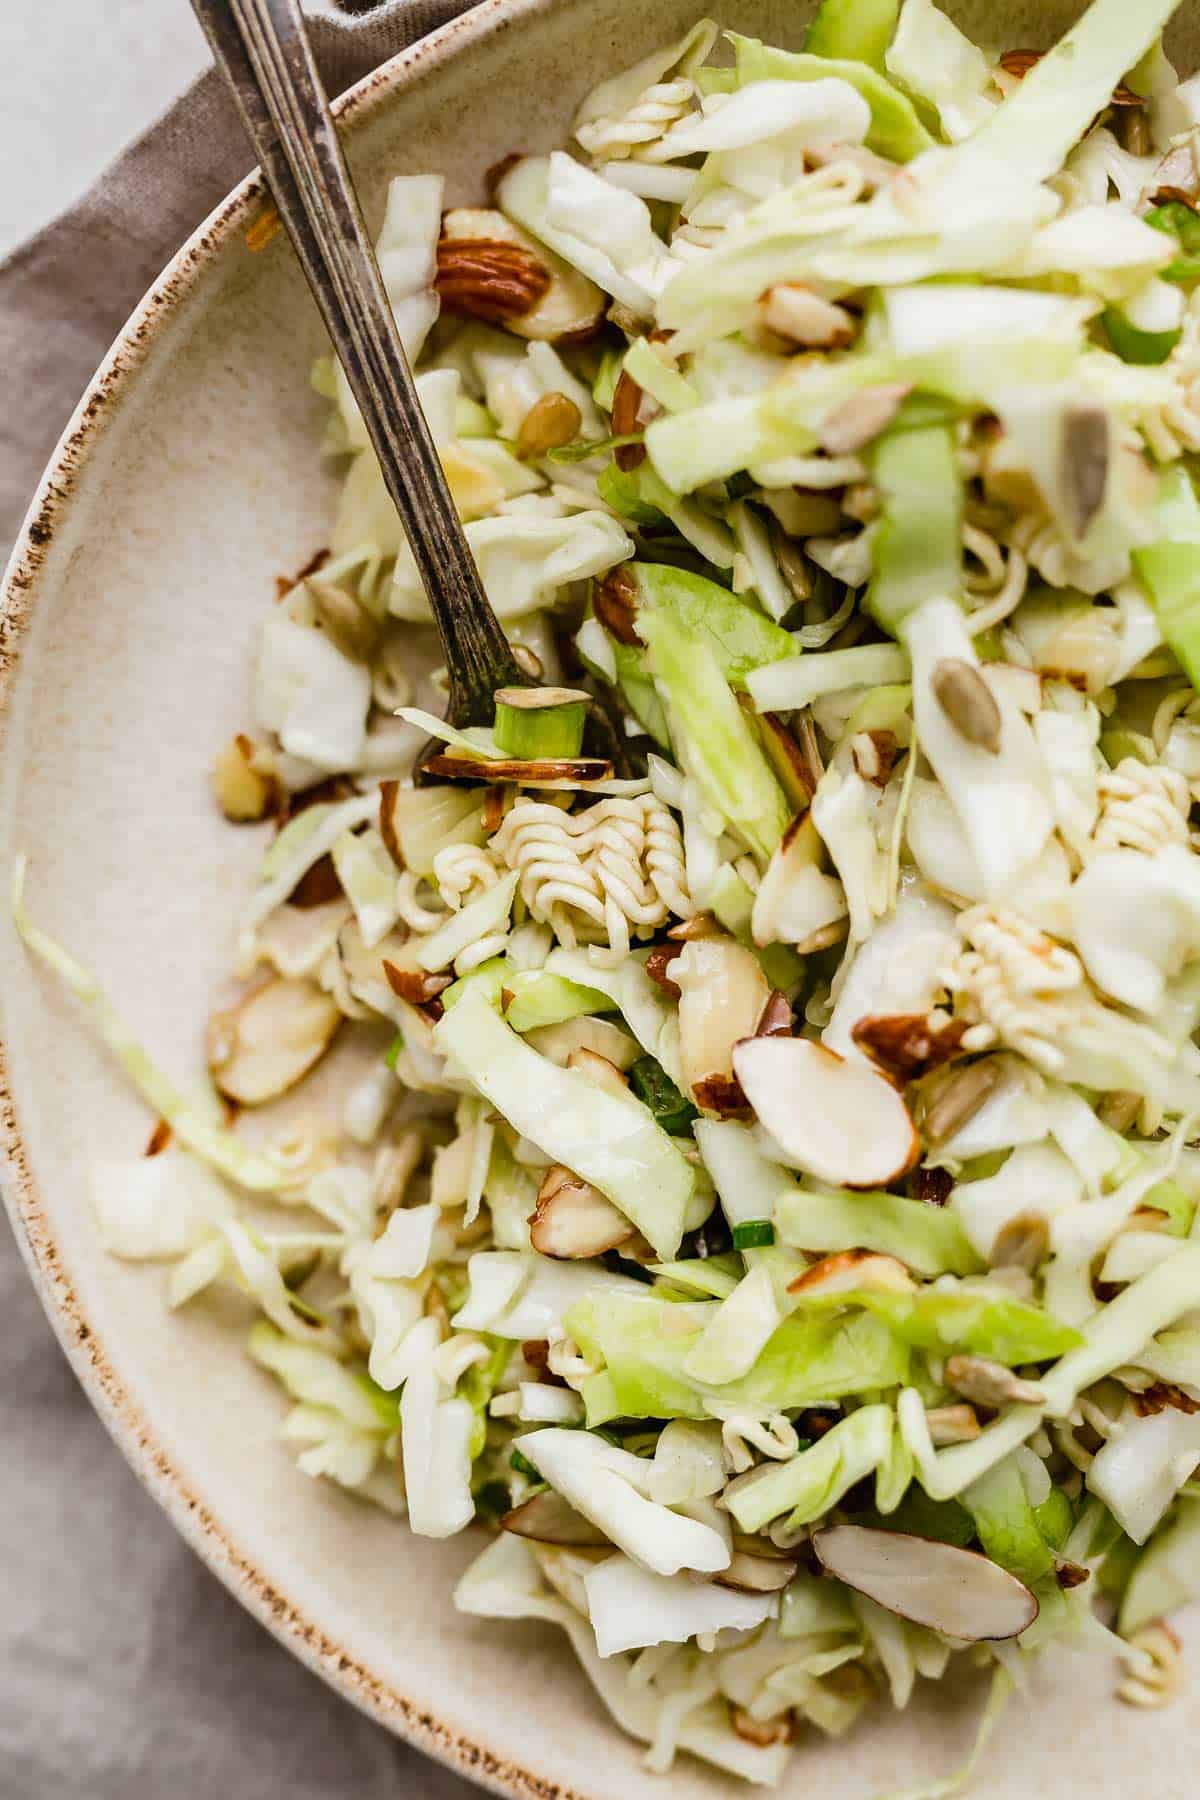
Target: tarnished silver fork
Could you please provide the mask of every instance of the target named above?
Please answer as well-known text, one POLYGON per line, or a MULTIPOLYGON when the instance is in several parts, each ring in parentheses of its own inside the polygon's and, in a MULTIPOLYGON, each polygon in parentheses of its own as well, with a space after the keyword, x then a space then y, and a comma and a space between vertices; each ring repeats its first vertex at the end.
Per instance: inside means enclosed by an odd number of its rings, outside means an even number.
POLYGON ((191 0, 218 63, 229 84, 280 215, 325 322, 408 539, 438 629, 449 678, 448 722, 458 727, 492 724, 495 689, 526 682, 487 598, 419 401, 314 57, 298 0, 191 0))

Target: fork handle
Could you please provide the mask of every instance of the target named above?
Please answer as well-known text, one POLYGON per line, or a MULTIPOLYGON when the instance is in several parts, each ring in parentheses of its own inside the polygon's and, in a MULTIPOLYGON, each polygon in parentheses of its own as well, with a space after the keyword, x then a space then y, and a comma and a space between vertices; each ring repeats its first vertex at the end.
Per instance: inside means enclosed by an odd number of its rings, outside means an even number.
POLYGON ((425 418, 314 59, 298 0, 191 0, 217 62, 229 85, 358 406, 410 546, 439 632, 449 677, 448 721, 459 727, 492 723, 496 687, 525 682, 486 595, 425 418))

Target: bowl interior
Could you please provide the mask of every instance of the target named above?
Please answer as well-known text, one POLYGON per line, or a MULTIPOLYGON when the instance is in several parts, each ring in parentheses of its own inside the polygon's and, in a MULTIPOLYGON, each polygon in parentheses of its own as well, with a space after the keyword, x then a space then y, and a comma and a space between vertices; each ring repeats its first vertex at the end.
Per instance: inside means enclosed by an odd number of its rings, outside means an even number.
MULTIPOLYGON (((325 541, 336 487, 318 452, 325 410, 307 381, 322 333, 282 239, 253 255, 242 238, 261 201, 236 203, 174 268, 94 400, 85 441, 60 460, 49 507, 23 548, 0 630, 0 662, 11 660, 4 717, 0 869, 19 848, 31 854, 30 902, 37 919, 99 973, 138 1036, 186 1083, 201 1071, 203 1019, 229 965, 234 920, 262 850, 262 832, 225 826, 212 804, 207 774, 216 748, 248 719, 252 654, 276 575, 295 570, 325 541)), ((350 1695, 429 1748, 506 1791, 641 1799, 664 1791, 599 1706, 556 1632, 462 1619, 450 1608, 451 1585, 482 1540, 415 1541, 392 1519, 300 1474, 278 1438, 280 1395, 241 1350, 248 1315, 234 1299, 167 1314, 161 1273, 108 1260, 94 1237, 85 1194, 89 1159, 137 1153, 148 1118, 59 989, 22 956, 5 917, 0 933, 0 1008, 9 1103, 0 1105, 9 1201, 22 1214, 32 1261, 66 1347, 124 1448, 198 1548, 262 1618, 350 1695)), ((350 145, 369 213, 377 219, 390 173, 443 168, 452 201, 478 198, 484 171, 509 151, 562 143, 576 102, 596 79, 684 29, 695 9, 685 0, 489 0, 474 19, 409 54, 351 110, 350 145)), ((1133 1781, 1182 1796, 1200 1739, 1200 1699, 1184 1702, 1163 1721, 1109 1704, 1113 1670, 1104 1657, 1056 1664, 1002 1726, 987 1792, 1017 1798, 1061 1778, 1068 1790, 1106 1794, 1133 1781)), ((883 1712, 843 1746, 814 1738, 792 1764, 791 1783, 850 1798, 905 1786, 953 1764, 971 1736, 971 1715, 936 1691, 901 1719, 883 1712)), ((1001 9, 980 1, 954 10, 984 41, 1044 44, 1075 9, 1036 1, 1001 9)), ((722 22, 783 43, 796 43, 807 10, 779 0, 730 0, 722 22)), ((733 1784, 688 1762, 675 1777, 693 1794, 731 1792, 733 1784)))

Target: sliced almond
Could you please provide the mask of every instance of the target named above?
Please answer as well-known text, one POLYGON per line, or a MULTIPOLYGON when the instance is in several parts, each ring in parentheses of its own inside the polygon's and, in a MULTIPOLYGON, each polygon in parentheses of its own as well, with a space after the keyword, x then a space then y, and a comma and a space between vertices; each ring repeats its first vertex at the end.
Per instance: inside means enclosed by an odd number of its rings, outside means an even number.
POLYGON ((777 336, 806 348, 828 349, 843 348, 852 343, 858 328, 855 317, 840 305, 822 298, 799 281, 774 284, 759 298, 758 311, 762 324, 777 336))
POLYGON ((1139 212, 1169 200, 1176 200, 1196 210, 1200 186, 1200 178, 1193 146, 1189 136, 1188 140, 1169 150, 1155 169, 1150 185, 1139 204, 1139 212))
POLYGON ((836 941, 844 932, 849 909, 841 882, 821 869, 822 845, 809 811, 794 818, 779 847, 775 850, 755 896, 751 924, 753 939, 761 947, 776 942, 792 944, 805 954, 819 941, 836 941))
MULTIPOLYGON (((1023 79, 1042 58, 1045 51, 1017 48, 1005 52, 999 59, 999 69, 1018 80, 1023 79)), ((1110 97, 1109 104, 1118 107, 1143 105, 1142 98, 1124 83, 1117 85, 1110 97)))
POLYGON ((680 996, 680 989, 668 972, 670 967, 681 953, 678 945, 671 943, 654 945, 646 957, 644 965, 645 972, 656 985, 672 998, 678 1000, 680 996))
POLYGON ((810 1542, 824 1568, 850 1587, 906 1619, 967 1643, 1015 1638, 1032 1624, 1039 1611, 1037 1599, 1022 1582, 982 1554, 930 1539, 869 1528, 845 1525, 816 1532, 810 1542))
POLYGON ((568 1054, 566 1067, 584 1075, 596 1085, 618 1096, 623 1096, 629 1093, 628 1084, 620 1068, 604 1056, 589 1048, 580 1046, 568 1054))
POLYGON ((791 806, 800 814, 807 812, 821 771, 814 771, 804 748, 798 741, 780 715, 773 713, 758 714, 757 722, 764 750, 791 806))
POLYGON ((244 734, 238 734, 220 751, 213 770, 213 783, 218 803, 226 819, 235 823, 258 823, 277 809, 281 796, 280 785, 267 764, 270 753, 244 734))
POLYGON ((422 766, 426 772, 448 779, 477 784, 502 781, 540 783, 555 781, 580 784, 612 778, 613 763, 597 758, 520 760, 516 759, 478 759, 464 754, 440 753, 428 758, 422 766))
POLYGON ((851 1028, 852 1039, 886 1075, 903 1084, 914 1081, 949 1061, 960 1052, 963 1038, 968 1028, 966 1020, 946 1017, 942 1019, 926 1014, 898 1014, 894 1015, 869 1015, 858 1020, 851 1028))
POLYGON ((791 1001, 781 990, 772 991, 764 1007, 754 1034, 759 1037, 793 1036, 795 1023, 791 1001))
POLYGON ((554 1490, 546 1489, 534 1495, 501 1517, 499 1524, 501 1530, 538 1542, 583 1549, 607 1547, 610 1542, 597 1527, 554 1490))
POLYGON ((848 1061, 808 1038, 754 1038, 738 1044, 733 1054, 734 1071, 753 1109, 787 1165, 839 1186, 864 1189, 885 1187, 908 1172, 920 1157, 920 1144, 903 1096, 888 1080, 865 1063, 848 1061))
POLYGON ((643 1054, 641 1047, 625 1029, 607 1018, 582 1015, 575 1018, 550 1025, 537 1027, 525 1034, 525 1041, 541 1055, 561 1067, 566 1067, 572 1053, 578 1049, 589 1049, 622 1070, 630 1068, 643 1054))
POLYGON ((945 1385, 977 1405, 996 1408, 1012 1404, 1039 1405, 1044 1403, 1044 1392, 1038 1384, 1024 1380, 1004 1365, 979 1356, 960 1354, 949 1358, 944 1366, 945 1385))
POLYGON ((678 920, 667 929, 666 936, 674 943, 685 943, 703 938, 720 937, 724 934, 719 923, 711 912, 699 910, 686 919, 678 920))
POLYGON ((760 1748, 766 1748, 779 1743, 790 1743, 794 1728, 792 1714, 786 1710, 768 1719, 759 1719, 744 1707, 731 1706, 729 1710, 730 1724, 735 1734, 740 1738, 760 1748))
POLYGON ((454 981, 454 975, 441 973, 435 974, 416 968, 399 967, 392 961, 386 958, 382 960, 383 973, 391 990, 401 999, 415 1007, 427 1007, 439 1000, 440 996, 454 981))
POLYGON ((755 954, 728 936, 689 941, 670 965, 672 979, 680 991, 679 1010, 680 1058, 684 1082, 698 1105, 722 1115, 745 1109, 746 1101, 733 1080, 733 1049, 738 1040, 753 1035, 771 991, 755 954))
POLYGON ((518 336, 557 343, 586 342, 603 327, 605 297, 595 284, 524 230, 499 209, 455 209, 444 214, 438 253, 438 289, 441 294, 443 283, 459 283, 458 299, 467 303, 447 310, 464 310, 476 317, 492 317, 474 310, 474 294, 462 292, 460 251, 457 246, 484 243, 515 248, 534 260, 546 278, 532 304, 517 312, 502 314, 496 321, 518 336))
POLYGON ((891 383, 862 389, 845 401, 825 418, 819 432, 820 445, 832 456, 854 455, 875 439, 892 423, 911 390, 911 384, 891 383))
POLYGON ((718 1074, 705 1077, 691 1085, 691 1093, 695 1104, 703 1110, 723 1119, 750 1117, 751 1109, 740 1084, 734 1076, 718 1074))
POLYGON ((1175 1384, 1158 1381, 1133 1396, 1132 1402, 1133 1410, 1139 1418, 1157 1415, 1169 1409, 1177 1410, 1191 1417, 1200 1411, 1200 1401, 1175 1384))
MULTIPOLYGON (((640 415, 644 391, 623 368, 614 388, 611 412, 612 433, 615 438, 633 437, 641 428, 640 415)), ((647 454, 644 443, 618 443, 613 452, 617 468, 627 473, 637 468, 645 459, 647 454)))
POLYGON ((235 1007, 213 1015, 208 1028, 208 1061, 214 1082, 220 1092, 241 1105, 255 1106, 277 1098, 299 1082, 328 1049, 342 1019, 335 1002, 312 982, 299 979, 276 978, 251 992, 235 1007))
POLYGON ((916 1283, 905 1265, 891 1255, 860 1249, 832 1254, 815 1263, 788 1284, 788 1292, 810 1298, 850 1291, 868 1290, 882 1293, 905 1294, 915 1291, 916 1283))
POLYGON ((334 583, 310 576, 303 585, 312 602, 317 621, 326 634, 348 660, 359 663, 369 663, 378 649, 381 633, 381 624, 350 592, 334 583))
POLYGON ((558 1259, 573 1260, 595 1257, 628 1241, 634 1234, 634 1225, 597 1190, 562 1166, 556 1165, 547 1171, 540 1188, 534 1212, 529 1216, 530 1239, 534 1249, 544 1255, 558 1259))
POLYGON ((637 633, 635 621, 640 598, 637 577, 632 566, 628 563, 617 565, 593 584, 593 607, 596 616, 607 631, 619 642, 628 646, 641 646, 641 640, 637 633))
POLYGON ((794 1578, 799 1566, 796 1558, 768 1556, 735 1549, 728 1567, 712 1577, 718 1585, 744 1592, 769 1593, 782 1591, 794 1578))
POLYGON ((899 745, 896 735, 888 730, 878 729, 854 733, 850 746, 852 759, 856 773, 864 780, 881 788, 886 786, 899 755, 899 745))

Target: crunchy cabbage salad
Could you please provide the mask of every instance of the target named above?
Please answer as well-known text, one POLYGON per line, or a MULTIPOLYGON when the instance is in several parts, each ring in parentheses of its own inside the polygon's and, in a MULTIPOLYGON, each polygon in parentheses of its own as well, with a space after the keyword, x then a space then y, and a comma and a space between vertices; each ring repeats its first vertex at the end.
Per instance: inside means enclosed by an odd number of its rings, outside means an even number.
POLYGON ((1160 43, 1174 0, 1097 0, 1054 50, 974 45, 928 0, 824 0, 799 50, 722 33, 708 19, 587 95, 564 150, 507 159, 481 205, 449 208, 436 174, 393 180, 378 254, 471 548, 530 685, 500 692, 492 729, 451 730, 424 595, 345 380, 329 360, 315 370, 344 484, 328 547, 281 595, 261 629, 251 729, 220 751, 215 790, 229 820, 275 824, 235 939, 236 994, 208 1022, 208 1092, 178 1090, 129 1034, 93 976, 31 922, 19 869, 13 911, 30 947, 72 988, 159 1118, 147 1156, 107 1149, 90 1174, 101 1240, 118 1257, 169 1261, 172 1306, 233 1283, 256 1309, 249 1353, 282 1388, 298 1464, 442 1537, 480 1523, 491 1535, 454 1596, 466 1612, 560 1625, 607 1708, 661 1771, 683 1750, 761 1784, 778 1782, 792 1750, 966 1658, 993 1673, 979 1748, 1008 1692, 1065 1642, 1123 1658, 1122 1698, 1157 1706, 1183 1679, 1169 1612, 1200 1591, 1200 779, 1200 79, 1180 82, 1160 43), (413 785, 413 759, 433 734, 440 783, 413 785))

